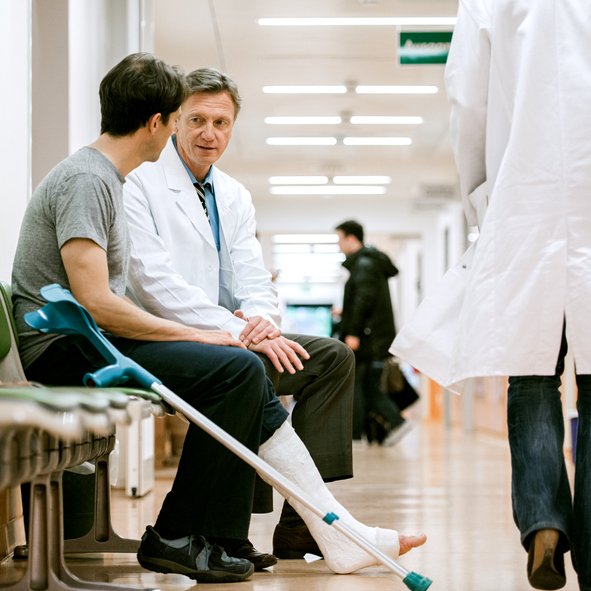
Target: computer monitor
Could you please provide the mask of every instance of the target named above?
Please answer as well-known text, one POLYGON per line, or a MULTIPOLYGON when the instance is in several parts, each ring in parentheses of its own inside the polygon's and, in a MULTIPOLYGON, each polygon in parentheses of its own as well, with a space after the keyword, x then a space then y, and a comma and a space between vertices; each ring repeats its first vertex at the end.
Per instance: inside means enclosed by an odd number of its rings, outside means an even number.
POLYGON ((294 303, 287 304, 282 325, 282 331, 287 332, 302 334, 330 337, 332 334, 331 304, 323 304, 309 303, 303 304, 294 303))

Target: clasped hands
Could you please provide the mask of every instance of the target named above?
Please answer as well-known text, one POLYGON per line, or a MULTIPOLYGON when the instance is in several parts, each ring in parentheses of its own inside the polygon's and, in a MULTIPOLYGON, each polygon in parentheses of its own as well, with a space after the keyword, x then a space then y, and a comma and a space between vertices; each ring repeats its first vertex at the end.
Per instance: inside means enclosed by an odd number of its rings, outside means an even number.
POLYGON ((250 350, 266 355, 278 372, 283 373, 286 369, 291 375, 303 369, 302 359, 307 360, 310 356, 302 346, 295 342, 282 336, 280 330, 268 320, 260 316, 252 316, 247 318, 241 310, 235 310, 234 315, 246 321, 246 325, 239 336, 239 340, 250 350))

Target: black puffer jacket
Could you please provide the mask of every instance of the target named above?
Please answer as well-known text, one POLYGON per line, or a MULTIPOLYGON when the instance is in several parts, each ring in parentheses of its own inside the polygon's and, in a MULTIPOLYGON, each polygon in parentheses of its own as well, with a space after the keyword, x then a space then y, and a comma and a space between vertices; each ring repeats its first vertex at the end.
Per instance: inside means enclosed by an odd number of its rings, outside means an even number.
POLYGON ((339 332, 342 340, 348 335, 360 337, 360 348, 356 353, 357 360, 383 359, 388 356, 388 350, 395 336, 395 322, 388 283, 388 279, 398 274, 398 270, 386 254, 373 247, 364 246, 360 250, 346 258, 342 265, 351 273, 344 289, 343 308, 339 332))

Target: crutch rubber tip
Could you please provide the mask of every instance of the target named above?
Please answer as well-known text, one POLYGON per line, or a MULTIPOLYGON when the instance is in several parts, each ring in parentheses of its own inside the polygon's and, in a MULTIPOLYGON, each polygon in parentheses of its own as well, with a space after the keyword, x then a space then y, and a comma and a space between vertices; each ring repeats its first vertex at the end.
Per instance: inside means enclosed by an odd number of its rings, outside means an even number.
POLYGON ((403 580, 406 586, 412 591, 424 591, 428 589, 432 583, 432 580, 419 574, 414 572, 410 572, 403 580))

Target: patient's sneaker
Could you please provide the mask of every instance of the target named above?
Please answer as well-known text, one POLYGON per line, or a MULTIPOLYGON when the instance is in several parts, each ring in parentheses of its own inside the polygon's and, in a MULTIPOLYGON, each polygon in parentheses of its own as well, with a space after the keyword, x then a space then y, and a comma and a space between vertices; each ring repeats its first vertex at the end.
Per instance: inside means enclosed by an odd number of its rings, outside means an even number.
POLYGON ((152 527, 148 526, 142 538, 137 555, 138 560, 141 566, 147 569, 162 573, 173 573, 182 574, 201 583, 226 583, 243 581, 249 578, 254 570, 253 564, 247 560, 227 556, 221 547, 209 543, 203 537, 194 535, 172 540, 162 538, 152 527))

